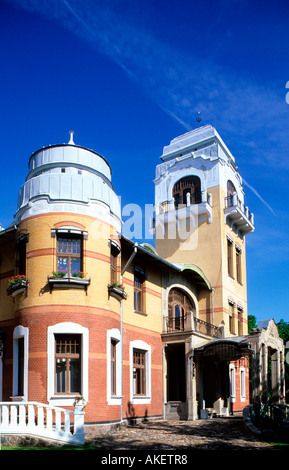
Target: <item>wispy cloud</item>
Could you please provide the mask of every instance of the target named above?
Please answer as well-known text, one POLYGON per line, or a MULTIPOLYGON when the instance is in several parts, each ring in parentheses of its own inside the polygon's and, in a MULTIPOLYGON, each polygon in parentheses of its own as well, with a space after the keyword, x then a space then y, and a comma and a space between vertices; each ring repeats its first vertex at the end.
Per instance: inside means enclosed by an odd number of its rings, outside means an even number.
POLYGON ((284 99, 280 99, 280 92, 274 84, 258 83, 244 72, 241 76, 233 70, 219 65, 206 58, 194 53, 193 46, 191 51, 176 49, 170 44, 157 38, 149 31, 139 26, 137 19, 133 14, 124 14, 118 3, 95 0, 51 0, 44 2, 40 0, 10 0, 9 4, 13 3, 26 10, 35 11, 52 18, 79 36, 99 52, 107 56, 121 67, 129 77, 137 83, 150 97, 155 103, 187 130, 195 127, 197 112, 200 111, 205 121, 213 124, 227 136, 237 134, 242 143, 243 157, 250 155, 249 163, 280 166, 289 170, 289 160, 281 156, 289 153, 289 138, 284 138, 287 129, 279 123, 289 123, 289 108, 285 101, 285 78, 284 82, 284 99))

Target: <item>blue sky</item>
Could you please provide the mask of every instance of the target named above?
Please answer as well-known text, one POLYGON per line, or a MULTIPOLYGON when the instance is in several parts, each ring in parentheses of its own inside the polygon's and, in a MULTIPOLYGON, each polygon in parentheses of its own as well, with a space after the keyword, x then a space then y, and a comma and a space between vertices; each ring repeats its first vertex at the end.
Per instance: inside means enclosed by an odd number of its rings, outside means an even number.
POLYGON ((1 199, 0 222, 6 228, 13 220, 17 204, 18 190, 26 178, 30 154, 46 145, 68 142, 70 129, 75 131, 75 143, 92 149, 104 156, 112 166, 114 187, 124 205, 132 203, 142 206, 154 203, 154 184, 155 168, 164 147, 175 137, 197 126, 196 117, 200 111, 203 125, 210 124, 215 127, 235 157, 244 182, 246 204, 255 215, 256 230, 247 240, 248 313, 256 316, 258 320, 269 318, 289 320, 289 304, 288 273, 289 251, 288 233, 289 225, 287 192, 289 172, 289 105, 286 101, 286 84, 289 80, 289 6, 287 1, 227 0, 205 1, 181 0, 150 0, 142 1, 120 0, 0 0, 0 73, 1 199))

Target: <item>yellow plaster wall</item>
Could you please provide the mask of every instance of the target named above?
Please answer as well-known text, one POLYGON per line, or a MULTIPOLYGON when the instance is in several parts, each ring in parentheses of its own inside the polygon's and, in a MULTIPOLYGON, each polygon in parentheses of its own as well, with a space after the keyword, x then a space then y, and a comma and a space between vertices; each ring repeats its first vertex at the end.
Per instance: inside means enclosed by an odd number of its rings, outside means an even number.
POLYGON ((145 306, 143 314, 134 311, 134 275, 131 267, 124 274, 123 280, 128 299, 123 302, 124 322, 134 326, 158 332, 162 332, 162 299, 161 276, 160 272, 151 267, 147 267, 147 278, 144 282, 144 304, 145 306))
POLYGON ((15 307, 31 307, 37 305, 57 304, 70 305, 82 305, 110 309, 114 311, 119 311, 119 302, 115 299, 108 296, 107 286, 110 282, 110 246, 108 241, 110 237, 116 238, 115 230, 109 225, 90 217, 71 214, 53 214, 28 218, 19 225, 19 230, 25 230, 29 235, 29 240, 27 244, 27 276, 29 283, 27 297, 15 297, 15 307), (87 296, 84 289, 69 288, 65 289, 54 288, 51 294, 48 282, 48 278, 56 268, 56 237, 51 236, 51 231, 62 222, 65 227, 75 224, 88 232, 88 238, 84 242, 84 270, 86 277, 91 279, 91 283, 87 290, 87 296), (97 223, 102 228, 97 233, 97 223))

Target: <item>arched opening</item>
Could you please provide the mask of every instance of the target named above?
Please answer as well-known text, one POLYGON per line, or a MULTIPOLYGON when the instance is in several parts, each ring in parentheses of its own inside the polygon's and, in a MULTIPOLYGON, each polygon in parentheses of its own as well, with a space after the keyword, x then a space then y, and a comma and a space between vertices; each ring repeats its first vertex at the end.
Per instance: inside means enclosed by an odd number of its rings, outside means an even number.
POLYGON ((201 182, 199 177, 195 176, 187 176, 177 181, 173 187, 172 194, 174 201, 175 209, 180 205, 187 205, 187 199, 189 198, 191 204, 197 204, 202 202, 201 187, 201 182))
POLYGON ((187 419, 188 413, 188 405, 187 388, 188 380, 187 376, 189 373, 187 366, 187 359, 188 351, 185 338, 183 335, 183 331, 191 329, 191 316, 195 311, 195 306, 194 302, 186 292, 180 288, 175 287, 170 290, 168 300, 168 332, 174 332, 173 341, 166 344, 166 392, 165 415, 166 419, 187 419))
POLYGON ((184 291, 178 288, 174 288, 169 291, 168 306, 168 331, 184 331, 189 323, 189 318, 190 312, 195 312, 195 307, 192 300, 190 298, 184 291))
POLYGON ((229 206, 229 207, 233 205, 233 196, 236 191, 234 184, 229 180, 227 182, 227 206, 229 206))

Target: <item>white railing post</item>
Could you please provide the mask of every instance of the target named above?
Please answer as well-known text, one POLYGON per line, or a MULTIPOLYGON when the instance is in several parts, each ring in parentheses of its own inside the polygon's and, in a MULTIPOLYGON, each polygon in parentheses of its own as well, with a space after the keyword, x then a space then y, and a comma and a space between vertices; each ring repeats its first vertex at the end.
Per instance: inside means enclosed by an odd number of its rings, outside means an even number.
POLYGON ((56 410, 56 431, 59 431, 57 432, 61 431, 61 412, 60 410, 56 410))
POLYGON ((70 413, 66 412, 65 413, 65 435, 69 436, 70 434, 70 413))
POLYGON ((10 409, 11 411, 11 417, 10 424, 11 426, 15 426, 16 428, 17 424, 17 409, 18 405, 13 404, 10 409))
POLYGON ((5 427, 7 427, 9 424, 9 407, 6 405, 2 405, 2 422, 1 424, 5 427))
POLYGON ((28 426, 30 427, 34 427, 35 425, 35 409, 33 404, 28 404, 28 426))
POLYGON ((26 425, 26 405, 22 404, 20 404, 19 407, 19 424, 21 427, 25 427, 26 425))
POLYGON ((38 405, 38 415, 37 424, 39 429, 43 429, 44 427, 44 407, 40 405, 38 405))
POLYGON ((76 439, 82 442, 83 441, 84 443, 84 416, 85 412, 83 411, 83 407, 79 405, 76 405, 74 411, 74 435, 76 439))
POLYGON ((51 408, 47 408, 47 429, 50 433, 53 429, 53 410, 51 408))

